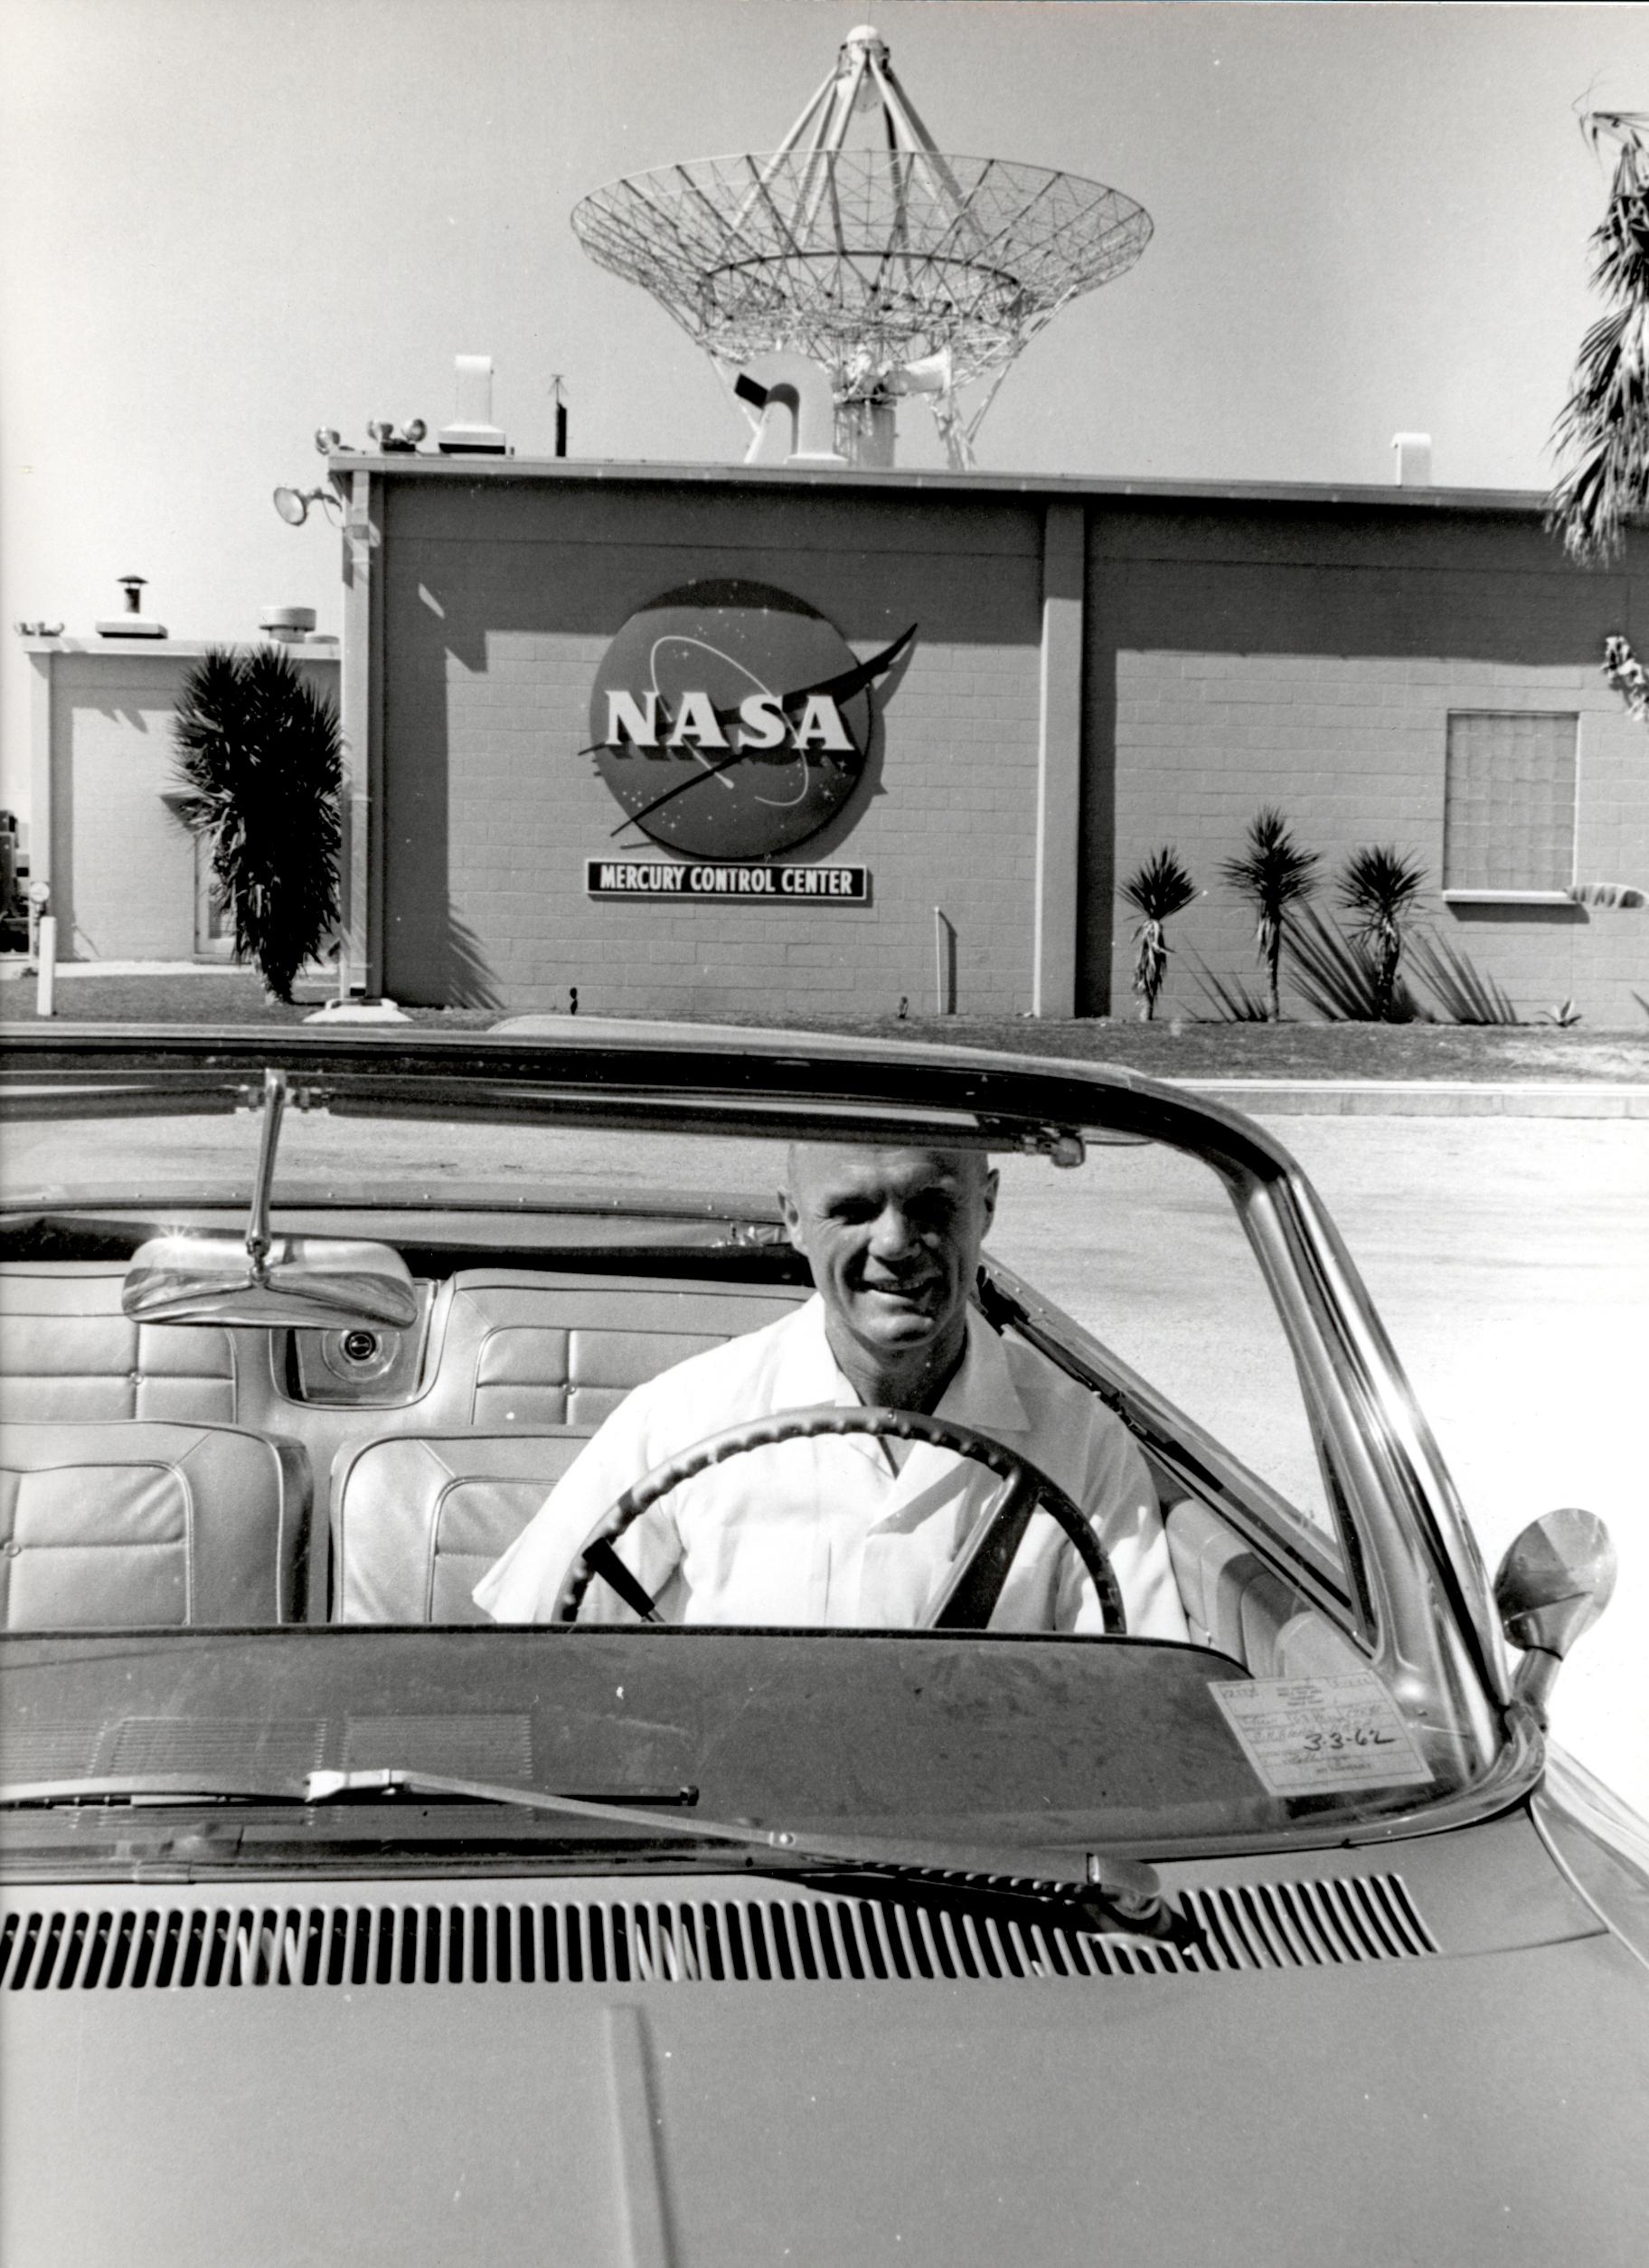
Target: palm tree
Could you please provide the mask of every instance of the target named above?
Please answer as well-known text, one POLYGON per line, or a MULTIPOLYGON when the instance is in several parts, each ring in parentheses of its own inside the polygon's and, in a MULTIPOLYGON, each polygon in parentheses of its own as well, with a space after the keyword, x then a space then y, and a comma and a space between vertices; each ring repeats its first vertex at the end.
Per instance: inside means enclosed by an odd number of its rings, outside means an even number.
POLYGON ((1353 934, 1368 950, 1374 962, 1373 1021, 1394 1021, 1399 967, 1404 948, 1404 925, 1422 899, 1428 878, 1418 861, 1390 846, 1365 846, 1349 855, 1336 881, 1341 904, 1356 918, 1353 934))
POLYGON ((1298 847, 1281 812, 1267 806, 1250 821, 1243 853, 1222 863, 1222 881, 1248 901, 1255 914, 1258 957, 1266 971, 1270 1020, 1280 1021, 1279 967, 1288 909, 1307 900, 1315 889, 1319 854, 1298 847))
POLYGON ((1581 122, 1594 151, 1612 143, 1618 150, 1606 213, 1592 237, 1592 282, 1614 304, 1582 339, 1569 398, 1558 417, 1553 435, 1564 468, 1549 500, 1548 523, 1578 560, 1602 560, 1618 550, 1625 519, 1649 506, 1649 116, 1595 111, 1581 122))
POLYGON ((1134 931, 1136 945, 1132 989, 1142 998, 1141 1020, 1151 1020, 1165 974, 1169 948, 1165 942, 1164 922, 1193 902, 1198 893, 1194 882, 1170 845, 1159 850, 1120 885, 1119 895, 1142 916, 1134 931))
POLYGON ((178 695, 174 729, 177 770, 187 794, 178 809, 184 825, 211 845, 212 877, 233 919, 235 960, 255 964, 274 998, 289 1004, 294 980, 305 961, 323 945, 336 924, 341 747, 336 713, 279 649, 263 647, 244 654, 212 648, 189 674, 178 695))

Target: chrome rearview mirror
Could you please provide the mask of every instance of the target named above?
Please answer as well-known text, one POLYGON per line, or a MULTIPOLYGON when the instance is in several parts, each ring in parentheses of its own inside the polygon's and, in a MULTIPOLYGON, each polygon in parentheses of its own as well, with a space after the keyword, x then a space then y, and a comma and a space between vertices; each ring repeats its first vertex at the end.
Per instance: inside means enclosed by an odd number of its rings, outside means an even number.
POLYGON ((1561 1662, 1578 1640, 1599 1618, 1614 1592, 1617 1568, 1616 1554, 1607 1526, 1595 1513, 1569 1507, 1549 1513, 1527 1526, 1508 1547, 1494 1579, 1494 1593, 1504 1636, 1525 1654, 1514 1679, 1514 1694, 1544 1719, 1548 1699, 1561 1662))
POLYGON ((272 1235, 269 1225, 269 1206, 280 1124, 287 1100, 286 1073, 266 1070, 260 1147, 248 1227, 243 1238, 221 1233, 179 1231, 148 1241, 136 1252, 125 1277, 121 1309, 132 1319, 154 1323, 239 1325, 333 1329, 410 1328, 417 1318, 418 1300, 411 1276, 399 1255, 386 1245, 358 1240, 272 1235))

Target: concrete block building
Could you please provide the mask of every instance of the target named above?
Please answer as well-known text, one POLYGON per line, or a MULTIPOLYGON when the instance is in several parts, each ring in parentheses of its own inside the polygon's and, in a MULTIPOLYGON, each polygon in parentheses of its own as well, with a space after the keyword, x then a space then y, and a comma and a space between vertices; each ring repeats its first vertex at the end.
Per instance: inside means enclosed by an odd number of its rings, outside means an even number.
MULTIPOLYGON (((187 671, 209 648, 192 640, 54 638, 28 640, 33 676, 32 780, 31 882, 48 885, 63 959, 172 963, 227 959, 231 941, 212 892, 203 849, 178 819, 172 732, 175 704, 187 671)), ((339 668, 336 647, 298 647, 293 657, 322 694, 336 699, 339 668)))
MULTIPOLYGON (((359 989, 410 1003, 483 1006, 641 1015, 966 1014, 1129 1015, 1130 920, 1116 884, 1159 846, 1173 845, 1204 893, 1176 921, 1164 1014, 1209 1012, 1198 969, 1255 985, 1250 916, 1219 877, 1261 805, 1277 806, 1329 873, 1357 846, 1387 843, 1418 855, 1430 878, 1423 918, 1504 988, 1525 1016, 1571 999, 1593 1027, 1641 1027, 1649 988, 1649 738, 1599 673, 1611 631, 1649 653, 1649 538, 1635 532, 1618 564, 1578 570, 1544 531, 1539 496, 1406 487, 1333 489, 769 467, 673 466, 398 454, 331 460, 344 502, 346 975, 359 989), (796 700, 745 723, 731 721, 744 693, 796 700), (806 711, 806 687, 834 685, 842 703, 806 711)), ((225 950, 193 846, 171 813, 170 707, 197 643, 38 642, 33 872, 50 879, 63 948, 80 959, 211 959, 225 950)), ((338 677, 325 648, 295 649, 324 685, 338 677)))
POLYGON ((1128 930, 1116 883, 1160 845, 1173 843, 1206 893, 1175 924, 1170 1006, 1203 1007, 1190 960, 1253 981, 1249 916, 1217 877, 1260 805, 1276 804, 1330 870, 1356 846, 1386 842, 1418 855, 1430 878, 1426 916, 1530 1012, 1571 998, 1594 1025, 1632 1025, 1649 990, 1649 911, 1585 902, 1588 884, 1649 885, 1649 739, 1598 672, 1605 636, 1649 638, 1644 536, 1610 569, 1578 570, 1542 529, 1540 496, 1412 487, 1352 489, 399 457, 333 460, 346 493, 344 721, 353 767, 347 901, 355 981, 403 1000, 556 1008, 638 1014, 928 1009, 1055 1016, 1128 1013, 1128 930), (601 894, 597 861, 692 859, 629 826, 598 756, 598 679, 621 630, 662 597, 733 583, 765 586, 823 617, 862 660, 916 634, 871 695, 876 715, 852 798, 775 865, 853 864, 863 897, 707 893, 601 894))

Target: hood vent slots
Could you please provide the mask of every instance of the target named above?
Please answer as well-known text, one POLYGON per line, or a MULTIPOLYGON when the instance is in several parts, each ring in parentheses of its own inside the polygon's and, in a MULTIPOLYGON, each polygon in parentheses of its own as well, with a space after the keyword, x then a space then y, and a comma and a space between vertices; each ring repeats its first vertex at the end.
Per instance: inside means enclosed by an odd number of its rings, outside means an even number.
POLYGON ((1185 1892, 1179 1904, 1201 1942, 1183 1947, 1099 1935, 910 1899, 887 1902, 819 1895, 514 1903, 457 1899, 419 1904, 154 1905, 11 1911, 0 1922, 0 1990, 139 1990, 277 1985, 313 1986, 1057 1980, 1305 1967, 1418 1957, 1439 1951, 1399 1875, 1231 1885, 1185 1892))
POLYGON ((1440 1949, 1414 1906, 1401 1876, 1387 1875, 1229 1885, 1184 1893, 1182 1910, 1200 1931, 1210 1966, 1224 1969, 1278 1968, 1356 1962, 1434 1954, 1440 1949))

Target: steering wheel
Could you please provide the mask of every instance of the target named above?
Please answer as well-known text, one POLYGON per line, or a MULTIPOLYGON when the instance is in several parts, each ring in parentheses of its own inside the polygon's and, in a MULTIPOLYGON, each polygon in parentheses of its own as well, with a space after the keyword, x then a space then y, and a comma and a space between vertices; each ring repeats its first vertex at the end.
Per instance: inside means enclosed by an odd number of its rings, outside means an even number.
POLYGON ((612 1546, 645 1511, 679 1484, 734 1456, 787 1441, 829 1436, 871 1435, 922 1442, 960 1453, 1001 1477, 1004 1485, 988 1507, 976 1535, 921 1627, 938 1630, 983 1629, 988 1623, 1034 1510, 1045 1507, 1069 1539, 1095 1585, 1107 1636, 1125 1636, 1127 1623, 1112 1566, 1089 1522, 1065 1491, 1031 1462, 1000 1442, 956 1421, 876 1405, 832 1405, 787 1411, 726 1428, 661 1464, 627 1489, 592 1529, 562 1580, 549 1619, 559 1623, 574 1621, 592 1578, 598 1575, 645 1621, 660 1621, 655 1602, 612 1546))

